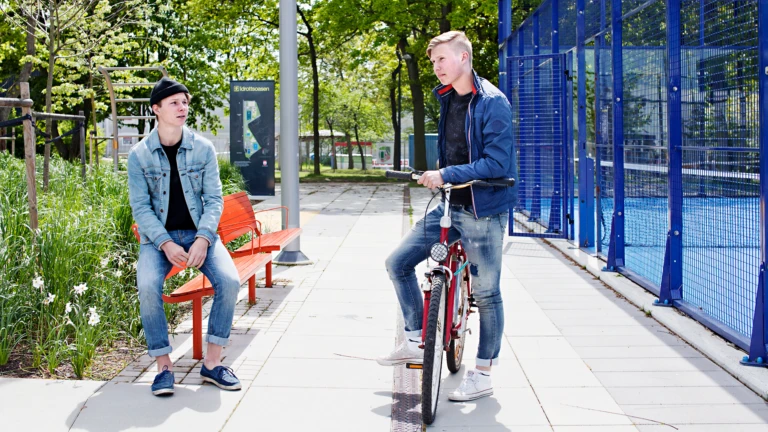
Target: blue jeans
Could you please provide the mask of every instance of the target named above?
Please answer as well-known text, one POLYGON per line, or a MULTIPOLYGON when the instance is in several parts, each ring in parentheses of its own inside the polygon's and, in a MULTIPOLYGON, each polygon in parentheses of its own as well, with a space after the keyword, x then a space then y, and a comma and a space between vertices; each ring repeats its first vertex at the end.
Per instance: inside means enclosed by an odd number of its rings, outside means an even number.
MULTIPOLYGON (((168 336, 168 327, 164 310, 162 296, 165 277, 173 266, 168 260, 165 254, 150 243, 141 244, 137 269, 137 282, 139 294, 141 318, 148 346, 148 354, 153 357, 165 355, 172 351, 168 336)), ((206 341, 223 347, 228 343, 235 305, 240 286, 237 270, 228 252, 218 238, 208 249, 206 258, 200 269, 212 284, 214 291, 213 303, 209 316, 206 341)), ((171 240, 188 251, 194 242, 197 231, 192 230, 169 231, 171 240)))
MULTIPOLYGON (((471 210, 460 206, 451 206, 451 216, 452 226, 449 231, 449 243, 461 239, 469 261, 473 295, 479 310, 480 318, 480 336, 477 357, 477 366, 489 366, 498 364, 498 358, 503 334, 504 318, 500 284, 502 249, 509 212, 505 212, 476 220, 471 210)), ((386 268, 395 288, 404 318, 406 335, 413 337, 420 337, 423 317, 423 298, 415 272, 415 267, 427 258, 430 245, 439 241, 441 228, 439 222, 444 213, 444 206, 442 202, 423 219, 417 222, 410 232, 402 239, 400 245, 386 260, 386 268)))

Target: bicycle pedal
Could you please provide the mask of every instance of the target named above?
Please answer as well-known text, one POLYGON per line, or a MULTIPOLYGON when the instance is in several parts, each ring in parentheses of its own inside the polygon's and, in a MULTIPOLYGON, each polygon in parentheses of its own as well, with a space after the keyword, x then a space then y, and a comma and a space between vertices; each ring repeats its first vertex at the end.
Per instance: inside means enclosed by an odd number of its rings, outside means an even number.
POLYGON ((422 364, 414 363, 406 363, 405 365, 407 369, 412 369, 419 370, 423 369, 423 365, 422 364))

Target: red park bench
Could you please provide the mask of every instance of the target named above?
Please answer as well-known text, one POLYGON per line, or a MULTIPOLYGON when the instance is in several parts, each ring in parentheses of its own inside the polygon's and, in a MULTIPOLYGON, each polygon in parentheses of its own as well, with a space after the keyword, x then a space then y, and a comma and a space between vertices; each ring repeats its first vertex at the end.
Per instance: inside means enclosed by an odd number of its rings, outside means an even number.
MULTIPOLYGON (((223 197, 224 202, 222 214, 217 231, 223 244, 227 244, 245 234, 252 233, 252 239, 234 252, 230 252, 238 272, 241 284, 248 280, 249 290, 249 303, 255 303, 256 299, 255 285, 257 272, 265 267, 266 273, 266 287, 272 287, 272 251, 278 251, 301 235, 301 228, 290 228, 264 234, 259 221, 255 217, 256 213, 280 209, 288 209, 284 207, 276 207, 255 212, 245 191, 223 197)), ((193 311, 193 359, 203 359, 202 348, 202 301, 204 297, 212 295, 214 290, 207 278, 201 273, 168 295, 163 294, 163 300, 168 303, 176 303, 192 301, 193 311)), ((166 280, 184 269, 174 266, 166 276, 166 280)), ((138 227, 135 223, 132 228, 135 237, 140 240, 138 227)))

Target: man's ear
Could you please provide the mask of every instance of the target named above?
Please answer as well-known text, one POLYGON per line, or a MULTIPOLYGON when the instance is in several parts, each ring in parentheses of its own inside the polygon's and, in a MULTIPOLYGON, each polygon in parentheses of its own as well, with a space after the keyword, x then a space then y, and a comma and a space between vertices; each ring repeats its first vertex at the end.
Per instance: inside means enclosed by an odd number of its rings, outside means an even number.
POLYGON ((158 107, 158 104, 153 104, 151 107, 152 110, 155 115, 158 115, 157 108, 155 107, 158 107))

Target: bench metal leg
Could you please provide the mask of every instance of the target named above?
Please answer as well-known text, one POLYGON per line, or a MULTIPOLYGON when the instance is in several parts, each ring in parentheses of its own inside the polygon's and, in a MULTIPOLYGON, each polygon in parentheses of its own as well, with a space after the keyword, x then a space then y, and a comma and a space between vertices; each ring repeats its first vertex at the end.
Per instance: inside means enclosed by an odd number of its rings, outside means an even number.
POLYGON ((202 297, 199 297, 192 300, 193 312, 193 358, 197 360, 203 360, 202 343, 202 297))
POLYGON ((256 300, 256 278, 255 274, 248 279, 249 301, 250 304, 255 304, 256 300))
POLYGON ((268 287, 272 287, 272 261, 271 261, 267 263, 266 268, 266 277, 265 286, 268 287))

